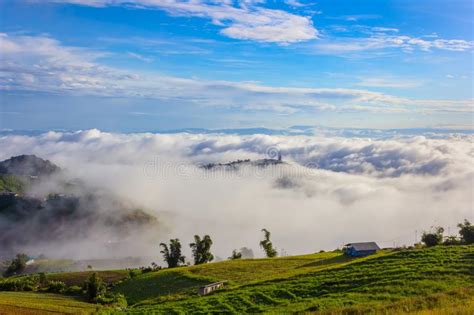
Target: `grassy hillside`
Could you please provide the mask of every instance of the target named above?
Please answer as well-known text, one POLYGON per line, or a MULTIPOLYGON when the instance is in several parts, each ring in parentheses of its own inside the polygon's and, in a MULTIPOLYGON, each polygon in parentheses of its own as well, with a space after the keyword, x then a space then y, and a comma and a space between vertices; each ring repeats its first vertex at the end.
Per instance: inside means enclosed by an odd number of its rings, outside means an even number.
POLYGON ((71 297, 61 295, 41 293, 13 292, 0 292, 0 314, 36 315, 61 314, 91 314, 95 312, 97 308, 96 305, 77 300, 71 297))
POLYGON ((85 280, 89 278, 92 273, 96 272, 102 280, 108 284, 112 284, 124 279, 128 277, 128 270, 112 270, 110 271, 92 271, 74 272, 56 273, 47 275, 48 280, 60 281, 64 282, 68 286, 77 285, 79 286, 83 284, 85 280))
POLYGON ((177 313, 192 310, 197 313, 222 312, 234 313, 251 312, 314 312, 337 311, 342 313, 360 310, 361 314, 368 310, 389 308, 395 310, 415 311, 427 308, 438 308, 449 303, 473 310, 472 299, 467 298, 472 296, 474 279, 474 246, 452 246, 384 253, 361 259, 350 260, 336 253, 328 253, 276 259, 232 261, 146 274, 119 285, 116 290, 125 294, 131 305, 130 311, 140 313, 158 312, 177 313), (227 288, 204 297, 198 297, 196 289, 202 283, 215 281, 217 280, 229 280, 227 288))
MULTIPOLYGON (((172 314, 183 313, 228 313, 281 312, 285 313, 304 312, 323 314, 400 314, 404 313, 423 314, 474 314, 474 246, 442 246, 431 248, 394 251, 382 251, 375 255, 363 258, 348 258, 337 252, 333 252, 269 259, 252 259, 228 261, 197 266, 185 267, 146 273, 130 278, 126 270, 98 272, 107 282, 115 284, 113 291, 124 294, 129 304, 126 312, 139 314, 160 313, 172 314), (226 281, 225 288, 203 297, 197 295, 198 287, 216 281, 226 281)), ((53 295, 14 292, 7 303, 0 304, 0 310, 6 305, 19 308, 23 305, 45 305, 45 310, 53 311, 55 306, 48 307, 48 299, 58 297, 53 295), (44 296, 44 300, 34 300, 44 296)), ((60 280, 70 284, 80 284, 91 272, 48 274, 49 279, 60 280)), ((66 297, 65 303, 79 302, 66 297)), ((118 312, 117 309, 107 309, 107 312, 118 312)), ((0 294, 0 301, 5 300, 5 295, 0 294)))

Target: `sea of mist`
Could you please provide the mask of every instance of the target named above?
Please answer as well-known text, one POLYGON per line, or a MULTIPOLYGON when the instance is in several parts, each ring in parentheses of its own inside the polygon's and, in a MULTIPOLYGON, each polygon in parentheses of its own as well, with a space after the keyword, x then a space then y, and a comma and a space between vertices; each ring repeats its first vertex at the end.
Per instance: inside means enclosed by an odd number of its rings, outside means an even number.
MULTIPOLYGON (((36 135, 4 135, 0 137, 0 160, 22 154, 33 154, 51 161, 63 169, 69 178, 77 178, 89 185, 109 192, 123 201, 137 206, 157 217, 159 224, 151 231, 135 231, 132 245, 117 249, 114 255, 155 257, 161 264, 158 244, 177 237, 183 242, 186 256, 191 260, 188 244, 195 234, 209 234, 214 242, 213 251, 218 258, 226 259, 235 248, 251 247, 258 257, 263 255, 257 244, 262 237, 261 228, 271 230, 274 246, 288 254, 308 253, 337 248, 348 242, 375 241, 382 246, 412 245, 423 230, 440 225, 452 234, 456 233, 455 225, 465 219, 474 220, 474 165, 473 134, 444 134, 440 136, 392 136, 385 138, 297 135, 172 134, 137 133, 133 134, 107 133, 95 129, 75 132, 48 132, 36 135), (199 166, 208 163, 223 163, 240 159, 276 158, 279 152, 285 164, 263 167, 245 165, 233 170, 224 167, 206 170, 199 166)), ((73 241, 38 244, 37 250, 56 257, 80 254, 78 258, 97 258, 105 240, 96 240, 101 230, 97 225, 98 233, 92 233, 93 239, 85 237, 73 241)), ((46 191, 58 189, 56 181, 33 189, 46 191)))

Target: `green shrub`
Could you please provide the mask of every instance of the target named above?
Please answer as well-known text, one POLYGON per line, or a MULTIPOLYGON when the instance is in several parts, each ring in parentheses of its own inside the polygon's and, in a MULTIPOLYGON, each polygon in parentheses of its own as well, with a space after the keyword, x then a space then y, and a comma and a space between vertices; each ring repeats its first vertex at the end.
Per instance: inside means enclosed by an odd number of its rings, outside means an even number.
POLYGON ((58 293, 62 293, 66 288, 66 286, 64 282, 60 281, 50 281, 47 286, 46 289, 47 292, 58 293))
POLYGON ((46 286, 48 283, 46 275, 44 272, 40 272, 42 273, 39 273, 39 285, 44 286, 46 286))
POLYGON ((426 246, 430 247, 438 245, 442 243, 444 229, 441 227, 436 227, 430 232, 423 232, 421 240, 426 246))
POLYGON ((123 294, 105 293, 105 294, 97 296, 94 301, 99 304, 107 305, 111 305, 111 304, 122 307, 127 307, 127 301, 124 295, 123 294))
POLYGON ((17 277, 1 279, 0 282, 0 291, 35 291, 38 289, 39 283, 39 277, 37 276, 29 276, 25 277, 17 277))
POLYGON ((93 301, 98 297, 105 294, 106 291, 106 287, 104 283, 100 277, 98 277, 97 273, 94 272, 85 282, 84 285, 84 290, 89 301, 93 301))
POLYGON ((130 278, 134 278, 139 275, 142 274, 142 270, 138 269, 130 269, 129 272, 129 276, 130 278))
POLYGON ((451 246, 456 245, 460 245, 461 243, 461 241, 455 236, 449 236, 443 241, 443 245, 451 246))
POLYGON ((67 295, 71 295, 75 296, 82 295, 83 293, 83 289, 79 286, 74 285, 66 288, 63 293, 67 295))

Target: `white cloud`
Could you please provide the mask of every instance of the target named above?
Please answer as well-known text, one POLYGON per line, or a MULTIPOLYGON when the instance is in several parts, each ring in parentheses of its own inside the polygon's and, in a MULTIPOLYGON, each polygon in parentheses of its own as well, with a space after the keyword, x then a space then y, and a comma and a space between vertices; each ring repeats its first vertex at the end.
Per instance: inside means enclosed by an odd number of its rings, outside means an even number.
POLYGON ((235 108, 242 110, 266 110, 290 113, 303 110, 351 111, 358 110, 377 112, 416 112, 451 111, 470 112, 473 108, 473 100, 435 100, 411 99, 364 90, 332 88, 304 88, 267 86, 252 82, 240 82, 218 81, 182 78, 152 73, 123 70, 101 65, 96 58, 105 54, 75 47, 68 47, 51 38, 42 36, 12 36, 0 34, 0 44, 2 48, 2 62, 0 70, 0 89, 7 90, 34 91, 78 95, 87 95, 158 99, 164 102, 186 102, 201 106, 217 106, 235 108))
POLYGON ((285 0, 285 3, 290 6, 295 7, 303 7, 309 5, 304 3, 303 3, 297 0, 285 0))
POLYGON ((368 37, 337 37, 329 38, 320 41, 313 46, 316 53, 330 53, 345 54, 361 52, 391 49, 399 49, 405 52, 411 52, 416 50, 427 51, 431 51, 435 49, 460 52, 465 51, 472 51, 474 47, 474 42, 465 40, 451 39, 452 40, 442 39, 435 39, 433 40, 417 38, 404 35, 393 35, 394 30, 386 29, 382 33, 380 29, 368 37))
POLYGON ((221 33, 231 38, 264 42, 271 42, 285 44, 309 40, 317 37, 318 33, 310 18, 289 13, 285 11, 265 8, 259 5, 264 1, 241 1, 239 6, 234 6, 232 1, 211 1, 197 0, 189 1, 167 0, 140 0, 136 1, 116 0, 52 0, 53 2, 62 3, 78 4, 97 7, 114 6, 122 5, 165 10, 172 15, 198 17, 210 19, 214 25, 217 25, 223 28, 221 33))
POLYGON ((108 188, 125 199, 153 211, 169 230, 158 231, 162 237, 146 253, 155 252, 157 243, 177 236, 185 243, 195 234, 209 233, 214 241, 213 249, 218 256, 226 257, 234 247, 251 246, 257 253, 261 227, 270 228, 276 246, 292 254, 313 252, 320 249, 332 249, 350 241, 375 240, 383 246, 410 244, 414 242, 414 231, 429 228, 433 224, 453 227, 464 218, 473 220, 473 205, 472 186, 474 165, 471 151, 473 136, 448 135, 446 139, 432 139, 424 137, 392 138, 381 140, 339 137, 193 134, 115 134, 92 130, 69 133, 51 132, 36 136, 0 136, 0 160, 19 154, 31 153, 51 160, 87 182, 108 188), (193 166, 198 163, 213 161, 224 162, 240 158, 264 158, 270 148, 278 147, 289 166, 263 169, 245 169, 241 172, 221 172, 207 173, 193 166))
POLYGON ((150 57, 145 56, 137 53, 131 52, 127 52, 127 55, 132 58, 148 63, 150 63, 154 61, 154 59, 150 57))

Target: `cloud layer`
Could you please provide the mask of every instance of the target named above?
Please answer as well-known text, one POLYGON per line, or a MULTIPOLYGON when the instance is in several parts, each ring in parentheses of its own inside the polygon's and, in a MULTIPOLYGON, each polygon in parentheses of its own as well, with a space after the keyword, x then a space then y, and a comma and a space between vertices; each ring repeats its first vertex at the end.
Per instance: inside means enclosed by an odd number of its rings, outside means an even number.
POLYGON ((196 1, 158 0, 140 0, 131 2, 123 0, 55 0, 52 2, 76 4, 98 7, 113 6, 131 6, 136 8, 159 9, 167 11, 169 14, 177 16, 198 17, 210 19, 213 24, 217 26, 222 27, 221 34, 231 38, 256 41, 261 42, 271 42, 285 44, 308 40, 316 38, 318 32, 314 27, 310 18, 289 13, 285 11, 264 8, 258 5, 262 1, 240 1, 237 6, 231 1, 206 1, 202 0, 196 1))
POLYGON ((184 102, 200 106, 211 106, 256 111, 262 110, 289 113, 318 110, 343 112, 361 111, 395 113, 416 112, 426 113, 439 112, 472 112, 473 100, 446 100, 412 99, 359 89, 274 87, 251 82, 216 81, 184 78, 153 73, 135 72, 102 65, 98 59, 106 53, 75 47, 65 46, 56 40, 46 36, 14 36, 0 33, 0 45, 2 49, 2 64, 0 70, 0 89, 5 90, 36 91, 59 94, 84 95, 156 99, 166 102, 184 102))
MULTIPOLYGON (((276 245, 290 253, 301 253, 334 248, 346 242, 375 240, 383 246, 410 244, 414 242, 415 230, 427 229, 434 224, 452 228, 464 218, 473 220, 472 191, 474 176, 473 167, 472 136, 449 135, 441 140, 422 137, 394 138, 381 140, 333 137, 296 136, 185 134, 114 134, 93 130, 70 133, 51 132, 37 136, 5 136, 0 138, 1 160, 21 153, 31 153, 51 160, 87 182, 107 188, 126 199, 153 211, 168 228, 162 238, 180 237, 185 243, 195 234, 209 233, 215 241, 215 251, 218 256, 227 257, 233 248, 248 246, 258 252, 259 231, 263 226, 271 230, 276 245), (222 171, 207 172, 195 166, 206 162, 264 158, 274 148, 281 150, 286 165, 261 169, 249 167, 234 172, 222 171)), ((157 248, 151 248, 149 253, 158 255, 157 248)))

